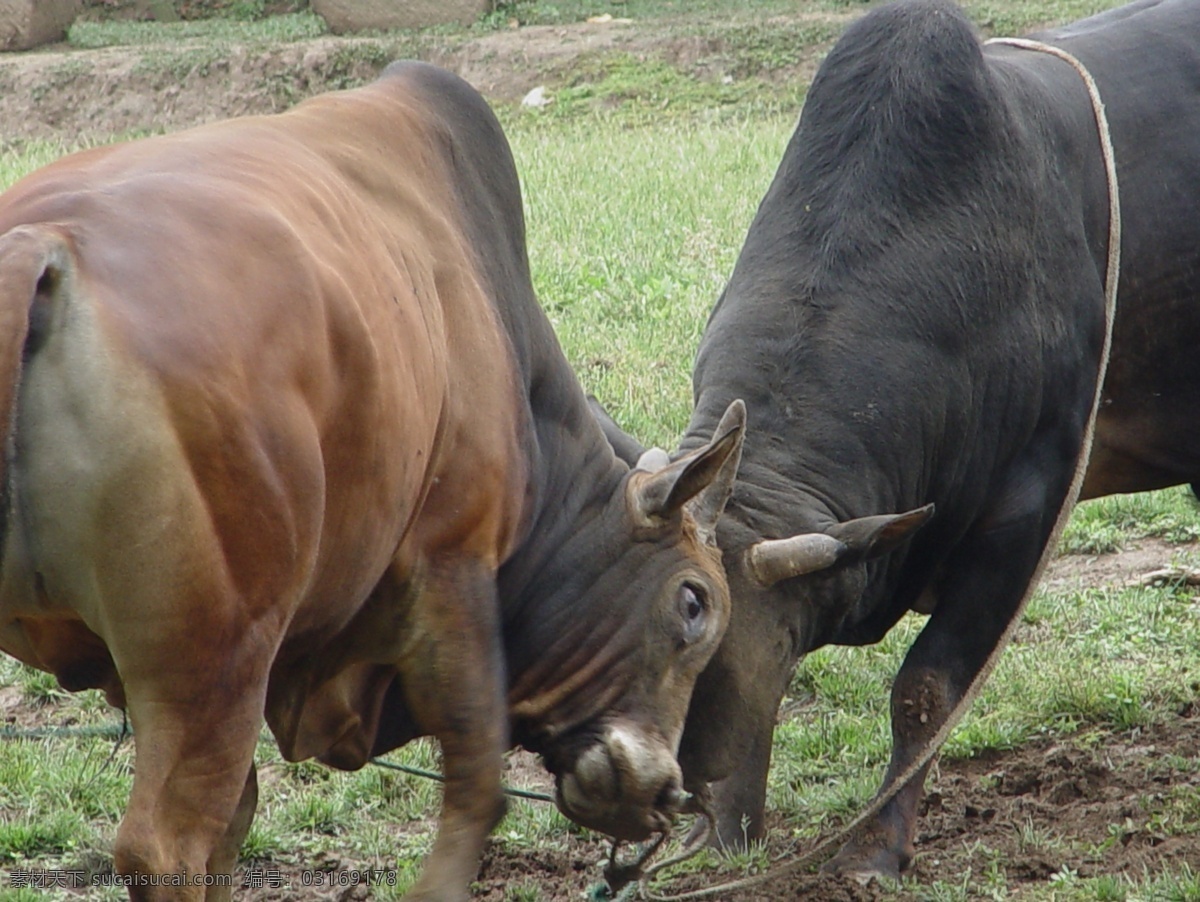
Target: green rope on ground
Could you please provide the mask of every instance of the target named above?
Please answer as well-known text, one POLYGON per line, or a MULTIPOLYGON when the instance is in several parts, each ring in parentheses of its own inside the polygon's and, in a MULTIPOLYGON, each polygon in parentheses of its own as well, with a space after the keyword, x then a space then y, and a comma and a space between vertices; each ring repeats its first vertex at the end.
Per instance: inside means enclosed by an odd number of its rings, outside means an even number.
POLYGON ((640 887, 640 882, 632 881, 614 896, 611 888, 607 882, 603 882, 592 885, 589 889, 587 895, 588 902, 629 902, 634 899, 640 887))
MULTIPOLYGON (((439 782, 445 782, 445 778, 442 774, 420 768, 398 764, 377 758, 371 758, 371 763, 383 768, 395 770, 412 775, 435 780, 439 782)), ((530 800, 554 803, 554 797, 544 793, 523 790, 506 787, 501 787, 506 795, 530 800)))
MULTIPOLYGON (((111 740, 118 740, 132 735, 132 728, 123 724, 106 724, 104 725, 81 726, 38 727, 24 728, 9 726, 0 727, 0 740, 35 740, 47 738, 97 738, 111 740)), ((371 758, 369 762, 379 767, 442 782, 446 781, 444 776, 435 772, 415 767, 398 764, 378 758, 371 758)), ((504 787, 503 792, 510 796, 536 801, 554 803, 554 797, 544 793, 504 787)), ((263 733, 259 738, 259 742, 270 741, 270 735, 263 733)))

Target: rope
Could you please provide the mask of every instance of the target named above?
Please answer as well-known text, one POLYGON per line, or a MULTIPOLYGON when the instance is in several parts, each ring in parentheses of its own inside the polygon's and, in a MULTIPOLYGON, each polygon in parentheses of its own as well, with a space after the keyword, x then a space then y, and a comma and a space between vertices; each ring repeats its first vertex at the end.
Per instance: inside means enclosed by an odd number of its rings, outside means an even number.
MULTIPOLYGON (((382 768, 389 769, 445 783, 445 777, 439 773, 415 767, 393 763, 379 758, 371 758, 370 763, 382 768)), ((555 799, 553 796, 539 792, 517 789, 509 787, 501 787, 504 794, 513 797, 536 801, 554 803, 555 799)))
MULTIPOLYGON (((108 724, 93 726, 17 728, 9 726, 0 727, 0 741, 17 740, 35 740, 47 738, 82 738, 116 740, 119 748, 119 742, 133 734, 128 724, 108 724)), ((446 778, 439 773, 411 766, 398 764, 377 757, 369 759, 369 763, 379 767, 429 779, 444 783, 446 778)), ((534 801, 555 803, 554 796, 543 793, 502 786, 503 793, 510 796, 534 801)), ((271 736, 264 734, 259 736, 259 742, 271 742, 271 736)))
POLYGON ((711 897, 755 886, 799 870, 826 852, 879 812, 935 755, 966 712, 995 667, 1000 655, 1010 642, 1039 581, 1054 552, 1081 490, 1094 437, 1095 425, 1110 355, 1116 308, 1120 263, 1121 222, 1117 171, 1110 130, 1099 90, 1092 76, 1078 59, 1060 48, 1034 40, 1015 38, 996 38, 986 44, 1004 44, 1051 55, 1071 65, 1086 85, 1100 139, 1109 196, 1109 221, 1108 254, 1105 278, 1105 306, 1106 326, 1095 390, 1072 481, 1060 507, 1055 523, 1024 594, 1007 626, 990 655, 942 726, 910 766, 893 780, 866 809, 847 825, 803 855, 780 868, 750 877, 675 895, 659 895, 644 887, 643 898, 649 902, 678 902, 711 897))
MULTIPOLYGON (((1120 203, 1115 155, 1104 105, 1094 78, 1078 59, 1061 48, 1036 40, 1020 38, 992 38, 986 44, 1006 45, 1051 55, 1071 65, 1080 76, 1087 88, 1099 134, 1109 194, 1109 228, 1108 257, 1105 281, 1106 307, 1108 325, 1099 373, 1102 387, 1111 348, 1112 322, 1115 317, 1120 262, 1121 224, 1120 203)), ((1089 452, 1094 433, 1095 415, 1099 407, 1100 391, 1098 387, 1092 413, 1085 436, 1084 450, 1089 452)), ((1079 484, 1072 487, 1076 497, 1082 485, 1083 472, 1078 467, 1076 474, 1079 484)))

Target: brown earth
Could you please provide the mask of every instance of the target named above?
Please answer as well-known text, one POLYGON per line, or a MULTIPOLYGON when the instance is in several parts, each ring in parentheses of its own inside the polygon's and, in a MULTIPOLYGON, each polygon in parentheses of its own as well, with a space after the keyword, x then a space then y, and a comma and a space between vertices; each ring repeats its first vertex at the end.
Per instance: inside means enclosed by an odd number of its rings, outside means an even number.
MULTIPOLYGON (((1043 741, 1014 751, 940 762, 928 784, 913 875, 917 882, 983 880, 989 869, 1000 865, 1011 898, 1020 898, 1022 888, 1045 887, 1054 875, 1140 875, 1176 863, 1200 869, 1200 805, 1190 805, 1190 824, 1179 821, 1180 800, 1196 799, 1200 778, 1188 765, 1200 752, 1200 713, 1188 706, 1169 722, 1120 734, 1043 741)), ((0 150, 32 139, 99 140, 116 133, 172 129, 237 114, 278 110, 307 95, 370 77, 387 59, 362 39, 321 38, 277 47, 230 47, 218 58, 203 54, 173 70, 143 67, 144 50, 112 49, 77 51, 60 47, 41 52, 0 57, 0 150)), ((578 55, 616 46, 635 54, 652 52, 701 71, 720 47, 693 37, 667 39, 649 29, 619 24, 532 27, 425 48, 427 57, 460 72, 494 100, 513 101, 578 55)), ((518 889, 537 887, 543 899, 582 899, 597 885, 607 848, 596 835, 574 830, 564 839, 566 851, 515 849, 498 839, 489 847, 474 896, 486 902, 507 902, 518 889)), ((1054 584, 1114 585, 1168 565, 1181 548, 1147 539, 1120 554, 1059 558, 1046 578, 1054 584)), ((778 876, 757 887, 720 893, 716 898, 738 902, 764 902, 787 898, 846 902, 917 897, 802 872, 778 876)), ((262 863, 263 873, 291 883, 290 889, 265 887, 239 891, 238 898, 257 902, 369 899, 367 887, 303 888, 298 867, 262 863)), ((782 824, 776 824, 766 847, 779 867, 798 853, 782 824)), ((37 725, 38 715, 0 692, 0 703, 11 725, 37 725)), ((528 757, 514 758, 515 782, 545 787, 545 776, 528 757)), ((702 888, 718 880, 711 874, 677 879, 668 891, 702 888)), ((334 870, 354 868, 357 863, 330 858, 321 864, 334 870)), ((797 76, 810 75, 815 59, 798 65, 797 76)))
MULTIPOLYGON (((0 151, 32 140, 100 141, 114 135, 174 130, 231 116, 279 111, 314 93, 347 87, 373 78, 392 58, 421 58, 457 72, 495 103, 517 103, 535 86, 571 84, 579 60, 615 52, 640 60, 657 59, 709 82, 752 75, 776 82, 808 83, 825 48, 752 72, 728 56, 729 44, 715 23, 711 34, 699 35, 670 23, 658 26, 618 19, 608 22, 515 27, 472 37, 418 33, 397 33, 395 37, 320 37, 283 44, 206 44, 197 40, 152 46, 75 49, 60 44, 25 54, 0 54, 0 151)), ((802 13, 757 23, 769 28, 773 22, 799 24, 849 22, 853 13, 802 13)))

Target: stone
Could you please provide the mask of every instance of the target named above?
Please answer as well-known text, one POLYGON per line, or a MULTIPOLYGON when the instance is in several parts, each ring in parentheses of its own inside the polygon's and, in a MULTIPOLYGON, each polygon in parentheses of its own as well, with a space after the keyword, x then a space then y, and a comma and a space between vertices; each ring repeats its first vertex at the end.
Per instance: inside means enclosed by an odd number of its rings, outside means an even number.
POLYGON ((81 0, 0 0, 0 51, 20 51, 61 40, 65 37, 68 28, 81 10, 81 0))
POLYGON ((311 9, 323 18, 332 32, 336 34, 366 30, 413 29, 447 23, 470 24, 494 8, 494 0, 311 0, 311 9))

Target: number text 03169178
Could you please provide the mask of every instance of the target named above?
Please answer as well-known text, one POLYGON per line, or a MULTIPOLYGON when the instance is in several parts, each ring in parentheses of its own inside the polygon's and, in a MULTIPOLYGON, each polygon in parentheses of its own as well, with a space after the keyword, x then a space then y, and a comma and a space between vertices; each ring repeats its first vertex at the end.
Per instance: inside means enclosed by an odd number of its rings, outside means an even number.
POLYGON ((362 869, 304 870, 300 872, 300 881, 303 886, 322 888, 342 888, 362 885, 375 886, 396 886, 398 879, 397 870, 382 868, 366 868, 362 869))

